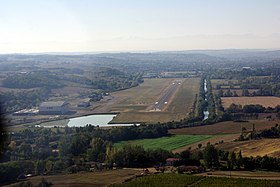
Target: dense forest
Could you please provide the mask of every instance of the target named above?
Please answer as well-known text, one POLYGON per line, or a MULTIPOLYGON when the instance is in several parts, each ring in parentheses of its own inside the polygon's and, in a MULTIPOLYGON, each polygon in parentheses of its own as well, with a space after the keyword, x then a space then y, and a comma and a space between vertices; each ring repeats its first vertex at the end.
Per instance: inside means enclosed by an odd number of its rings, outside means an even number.
POLYGON ((4 113, 8 112, 15 111, 25 108, 30 108, 36 106, 37 106, 43 101, 48 98, 48 97, 51 92, 51 90, 47 88, 38 88, 38 89, 19 91, 0 92, 0 106, 2 107, 2 111, 0 111, 4 113))

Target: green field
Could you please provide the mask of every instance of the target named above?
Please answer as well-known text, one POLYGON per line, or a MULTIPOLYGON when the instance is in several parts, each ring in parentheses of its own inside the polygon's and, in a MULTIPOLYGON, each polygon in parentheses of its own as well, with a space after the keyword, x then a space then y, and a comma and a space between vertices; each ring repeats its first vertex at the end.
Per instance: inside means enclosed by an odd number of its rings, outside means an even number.
POLYGON ((140 145, 142 146, 146 149, 155 149, 160 148, 171 151, 172 150, 178 149, 178 148, 193 144, 194 143, 202 141, 212 137, 211 135, 174 135, 176 136, 171 136, 158 138, 148 139, 144 139, 128 141, 122 141, 114 144, 114 145, 116 148, 120 148, 124 145, 127 144, 140 145))
POLYGON ((151 175, 139 178, 127 183, 111 185, 112 186, 126 187, 130 186, 137 187, 149 187, 166 186, 164 187, 171 186, 188 186, 209 187, 246 187, 273 187, 280 186, 280 181, 278 180, 270 180, 248 179, 235 178, 217 177, 207 177, 195 176, 183 174, 158 174, 156 175, 151 175))

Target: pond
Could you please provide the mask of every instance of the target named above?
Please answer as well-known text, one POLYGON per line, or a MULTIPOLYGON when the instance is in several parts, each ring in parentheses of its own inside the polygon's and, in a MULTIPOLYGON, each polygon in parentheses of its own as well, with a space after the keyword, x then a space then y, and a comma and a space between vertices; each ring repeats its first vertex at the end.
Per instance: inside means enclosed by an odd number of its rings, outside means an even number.
POLYGON ((38 126, 49 127, 59 126, 60 127, 65 127, 66 125, 70 127, 83 127, 87 125, 97 126, 102 127, 121 126, 127 126, 140 125, 138 124, 110 124, 110 120, 111 122, 115 116, 116 118, 117 114, 94 114, 92 115, 85 116, 79 117, 71 118, 67 120, 60 120, 49 122, 43 124, 38 126))
POLYGON ((93 115, 85 116, 81 117, 71 118, 67 125, 67 126, 72 127, 74 126, 81 127, 88 125, 104 127, 107 126, 131 126, 135 124, 109 124, 110 121, 114 119, 113 118, 117 116, 116 114, 103 114, 101 115, 93 115))

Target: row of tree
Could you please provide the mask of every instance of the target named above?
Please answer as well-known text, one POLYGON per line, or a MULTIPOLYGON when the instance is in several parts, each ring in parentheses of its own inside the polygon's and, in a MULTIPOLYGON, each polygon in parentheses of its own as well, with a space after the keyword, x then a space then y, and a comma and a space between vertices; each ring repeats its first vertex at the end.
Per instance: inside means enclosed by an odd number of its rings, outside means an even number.
POLYGON ((271 108, 273 107, 268 107, 266 108, 259 104, 253 105, 255 104, 243 105, 245 106, 239 105, 232 103, 226 110, 226 112, 231 113, 279 113, 280 111, 280 105, 275 106, 277 107, 271 108))

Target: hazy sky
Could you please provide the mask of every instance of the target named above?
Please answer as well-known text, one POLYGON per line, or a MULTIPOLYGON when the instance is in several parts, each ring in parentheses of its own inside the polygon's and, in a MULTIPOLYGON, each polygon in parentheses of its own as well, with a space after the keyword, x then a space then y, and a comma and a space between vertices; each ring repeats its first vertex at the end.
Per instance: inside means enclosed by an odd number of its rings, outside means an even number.
POLYGON ((160 0, 63 0, 1 0, 0 5, 0 53, 43 52, 104 51, 162 50, 216 49, 227 48, 280 48, 280 0, 274 0, 160 0))

